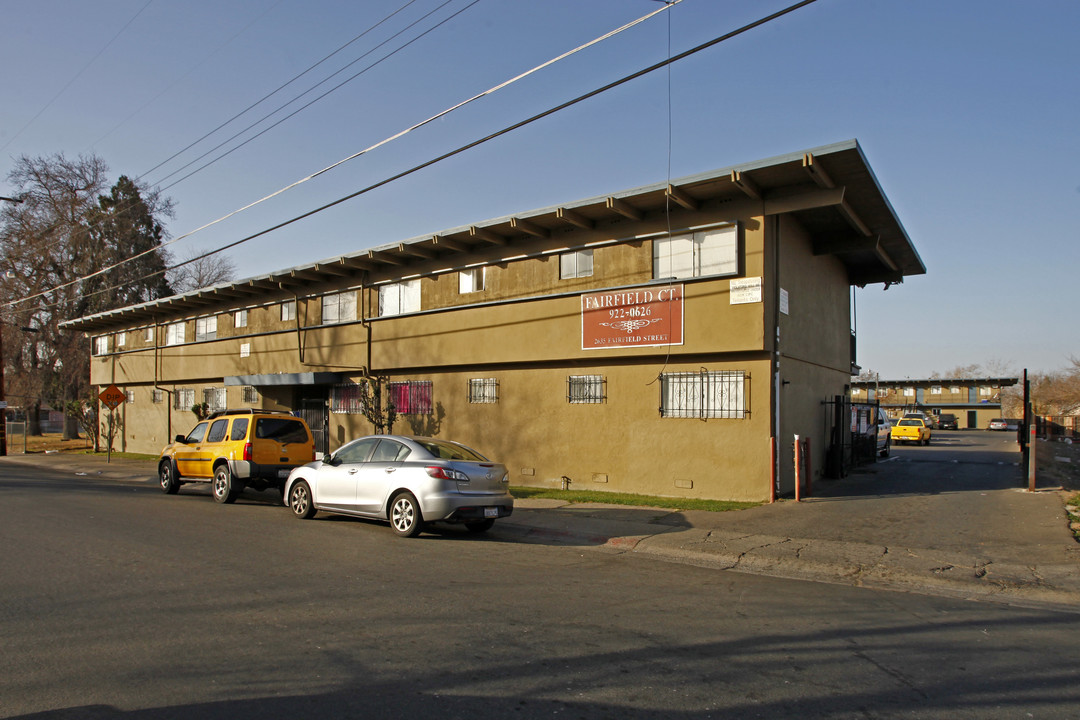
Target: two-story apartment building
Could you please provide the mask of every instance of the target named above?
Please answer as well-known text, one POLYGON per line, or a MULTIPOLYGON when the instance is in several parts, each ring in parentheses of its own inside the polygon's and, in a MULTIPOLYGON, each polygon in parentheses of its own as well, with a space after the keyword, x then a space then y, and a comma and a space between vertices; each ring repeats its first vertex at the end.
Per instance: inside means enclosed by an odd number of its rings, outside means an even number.
POLYGON ((935 417, 946 413, 956 415, 958 429, 986 429, 992 419, 1002 417, 1001 389, 1016 385, 1019 378, 984 377, 980 378, 943 378, 892 380, 861 380, 853 382, 851 396, 853 402, 877 402, 892 417, 899 417, 910 411, 920 411, 935 417))
MULTIPOLYGON (((193 403, 285 409, 305 415, 326 451, 373 429, 361 411, 363 383, 377 383, 399 414, 393 431, 450 437, 508 464, 514 485, 553 485, 689 497, 759 500, 794 490, 792 437, 812 437, 819 474, 828 434, 821 403, 849 391, 854 357, 850 307, 851 286, 895 282, 926 271, 856 142, 848 142, 461 227, 67 322, 65 327, 90 337, 93 384, 124 388, 122 445, 130 451, 154 452, 193 424, 193 403)), ((373 239, 360 237, 356 245, 370 248, 373 239)))

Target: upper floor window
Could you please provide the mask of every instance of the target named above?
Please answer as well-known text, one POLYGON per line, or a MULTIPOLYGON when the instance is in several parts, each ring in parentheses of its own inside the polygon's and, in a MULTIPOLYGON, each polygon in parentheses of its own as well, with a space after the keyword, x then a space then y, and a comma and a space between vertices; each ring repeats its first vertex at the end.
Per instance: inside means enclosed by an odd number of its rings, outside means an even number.
POLYGON ((722 274, 734 274, 738 272, 738 235, 736 225, 665 238, 653 240, 653 279, 675 278, 679 279, 722 274))
POLYGON ((174 345, 183 344, 185 341, 185 323, 181 322, 177 323, 169 324, 166 329, 166 345, 174 345))
POLYGON ((471 268, 459 272, 459 293, 464 294, 482 291, 485 287, 485 267, 479 267, 477 268, 471 268))
POLYGON ((379 290, 379 316, 383 317, 419 311, 421 306, 420 297, 420 279, 414 279, 381 286, 379 290))
POLYGON ((593 252, 590 248, 566 253, 560 255, 560 279, 566 279, 586 277, 591 277, 593 274, 593 252))
POLYGON ((146 329, 145 342, 151 343, 155 341, 154 332, 154 328, 151 327, 146 329))
POLYGON ((108 354, 109 340, 108 336, 99 336, 94 338, 93 347, 93 353, 95 356, 99 356, 108 354))
POLYGON ((248 326, 248 309, 239 310, 234 313, 234 327, 239 328, 248 326))
POLYGON ((346 292, 322 296, 322 324, 332 324, 356 320, 356 291, 346 292))
POLYGON ((942 386, 931 386, 930 391, 931 395, 942 395, 942 386))
POLYGON ((126 332, 121 332, 116 335, 117 339, 116 341, 117 347, 124 347, 126 344, 126 332))
POLYGON ((217 325, 217 316, 209 316, 197 318, 195 324, 195 341, 201 341, 216 339, 217 325))
POLYGON ((296 319, 296 300, 289 300, 281 304, 281 321, 291 321, 296 319))

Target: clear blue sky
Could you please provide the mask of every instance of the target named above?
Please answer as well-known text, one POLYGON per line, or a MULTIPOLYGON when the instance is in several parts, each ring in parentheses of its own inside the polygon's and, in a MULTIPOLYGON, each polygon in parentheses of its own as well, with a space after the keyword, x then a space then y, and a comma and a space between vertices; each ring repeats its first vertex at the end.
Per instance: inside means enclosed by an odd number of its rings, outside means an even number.
MULTIPOLYGON (((889 378, 922 377, 972 363, 1042 372, 1063 368, 1080 352, 1075 279, 1080 262, 1080 62, 1077 57, 1080 4, 1072 0, 822 0, 654 74, 228 253, 242 278, 492 218, 856 138, 929 271, 885 292, 878 285, 856 292, 860 364, 889 378)), ((37 0, 0 3, 0 67, 4 67, 0 116, 0 177, 20 155, 97 153, 113 171, 154 183, 441 4, 445 0, 420 0, 263 105, 158 170, 153 167, 405 4, 314 0, 111 0, 107 3, 37 0)), ((178 205, 169 232, 182 235, 659 6, 655 0, 451 1, 428 20, 342 73, 307 99, 326 90, 456 10, 462 13, 240 150, 165 191, 178 205)), ((667 57, 684 50, 790 4, 782 1, 685 0, 667 13, 171 248, 179 254, 218 247, 323 204, 667 57)), ((219 152, 162 183, 167 185, 219 152)))

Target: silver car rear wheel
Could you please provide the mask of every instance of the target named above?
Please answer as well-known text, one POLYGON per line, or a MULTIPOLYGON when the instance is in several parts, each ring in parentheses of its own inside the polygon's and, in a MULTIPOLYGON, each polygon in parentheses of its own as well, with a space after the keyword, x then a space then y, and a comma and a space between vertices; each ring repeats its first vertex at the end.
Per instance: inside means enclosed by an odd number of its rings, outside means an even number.
POLYGON ((303 519, 309 519, 315 515, 316 509, 313 503, 310 489, 306 481, 301 480, 295 483, 289 491, 289 505, 296 517, 303 519))
POLYGON ((403 537, 414 537, 421 532, 423 524, 422 516, 417 502, 411 493, 403 492, 395 496, 391 503, 389 515, 390 523, 396 534, 403 537))

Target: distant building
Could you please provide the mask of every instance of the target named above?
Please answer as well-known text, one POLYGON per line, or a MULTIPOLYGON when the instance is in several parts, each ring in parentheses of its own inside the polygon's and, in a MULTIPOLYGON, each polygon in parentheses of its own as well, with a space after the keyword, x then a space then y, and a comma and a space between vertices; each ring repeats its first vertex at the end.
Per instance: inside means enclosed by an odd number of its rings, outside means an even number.
MULTIPOLYGON (((793 438, 812 440, 812 476, 822 474, 833 421, 823 419, 822 404, 848 395, 855 360, 850 297, 852 286, 897 282, 926 270, 855 141, 843 143, 470 225, 67 322, 64 327, 90 338, 91 382, 100 387, 115 383, 128 394, 120 409, 125 449, 151 453, 194 425, 193 404, 290 410, 306 418, 323 452, 374 429, 363 413, 366 387, 378 386, 399 415, 394 431, 458 439, 507 465, 514 485, 598 489, 669 496, 758 501, 794 491, 793 438)), ((356 245, 366 248, 376 244, 358 228, 356 245)))
POLYGON ((899 417, 910 411, 920 411, 936 417, 944 413, 957 415, 958 429, 986 429, 991 419, 1002 417, 1001 389, 1018 384, 1019 378, 967 378, 962 379, 878 380, 860 380, 852 382, 851 401, 860 403, 877 401, 890 417, 899 417))

